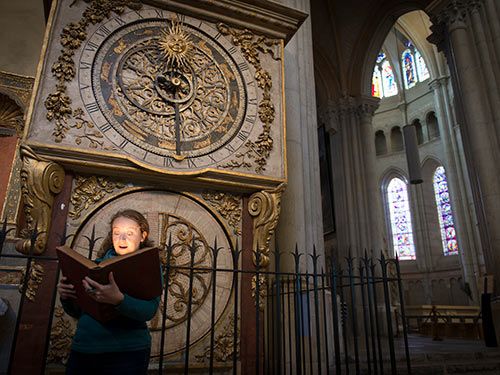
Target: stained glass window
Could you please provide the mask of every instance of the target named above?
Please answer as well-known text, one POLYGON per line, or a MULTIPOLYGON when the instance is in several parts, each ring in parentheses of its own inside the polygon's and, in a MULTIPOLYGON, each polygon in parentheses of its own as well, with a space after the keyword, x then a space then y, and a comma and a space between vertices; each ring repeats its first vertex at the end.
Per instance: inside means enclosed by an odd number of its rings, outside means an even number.
POLYGON ((416 51, 415 49, 415 57, 417 70, 418 78, 420 82, 424 81, 429 78, 430 78, 430 75, 425 62, 422 56, 417 49, 416 51))
POLYGON ((387 197, 389 208, 393 246, 394 248, 394 253, 398 255, 399 259, 404 260, 412 260, 416 259, 414 243, 413 239, 412 226, 407 187, 405 183, 402 179, 395 177, 389 183, 387 189, 387 197))
POLYGON ((386 97, 395 96, 398 92, 397 87, 393 70, 387 58, 386 54, 382 51, 377 55, 376 62, 372 77, 372 96, 381 98, 386 97))
POLYGON ((435 171, 433 179, 433 183, 438 215, 443 247, 443 252, 445 256, 458 254, 458 245, 454 223, 448 188, 447 180, 444 167, 440 166, 435 171))
POLYGON ((394 74, 391 66, 389 62, 390 61, 385 60, 382 64, 382 81, 383 91, 384 97, 388 97, 393 96, 397 94, 397 88, 394 74))
POLYGON ((386 57, 385 53, 382 50, 378 55, 376 60, 376 64, 380 64, 386 57))
POLYGON ((382 89, 382 82, 380 69, 376 66, 373 73, 372 84, 372 96, 380 98, 382 98, 383 94, 382 89))
POLYGON ((410 49, 406 49, 402 55, 402 61, 404 74, 405 86, 406 88, 410 88, 414 86, 417 82, 416 68, 413 55, 410 49))

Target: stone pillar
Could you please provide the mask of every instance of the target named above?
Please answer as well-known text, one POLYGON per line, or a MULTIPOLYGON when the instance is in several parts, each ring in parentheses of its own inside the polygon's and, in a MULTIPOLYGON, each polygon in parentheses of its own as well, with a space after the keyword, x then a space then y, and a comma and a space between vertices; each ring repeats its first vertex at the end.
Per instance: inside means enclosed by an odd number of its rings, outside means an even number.
MULTIPOLYGON (((281 213, 276 232, 276 243, 278 250, 286 252, 293 251, 296 244, 302 252, 311 252, 314 244, 319 254, 324 254, 322 216, 317 129, 317 122, 312 42, 311 18, 309 17, 285 47, 285 75, 287 155, 288 163, 288 185, 282 197, 281 204, 281 213)), ((309 0, 288 0, 280 2, 285 5, 310 14, 309 0)), ((285 263, 283 267, 293 267, 292 257, 286 256, 282 259, 285 263)), ((309 270, 312 270, 312 264, 308 258, 309 270)))
POLYGON ((355 98, 347 96, 329 104, 330 119, 326 126, 327 130, 330 134, 333 182, 335 193, 335 211, 337 228, 338 250, 338 257, 346 256, 350 250, 353 256, 362 256, 365 250, 371 250, 377 244, 372 241, 374 234, 382 233, 379 227, 380 219, 377 215, 380 211, 380 197, 373 174, 375 153, 374 138, 372 123, 373 114, 378 105, 378 99, 368 98, 355 98))
POLYGON ((479 303, 479 297, 477 289, 477 281, 480 276, 479 261, 480 249, 476 240, 478 236, 474 231, 474 219, 469 211, 469 196, 467 192, 466 184, 465 180, 467 172, 465 166, 461 162, 459 152, 458 142, 455 135, 454 124, 451 114, 452 110, 448 98, 451 96, 448 90, 448 83, 449 77, 442 77, 432 81, 429 85, 433 92, 437 118, 445 155, 444 164, 448 181, 452 206, 454 214, 454 221, 457 232, 461 262, 464 279, 470 286, 475 304, 479 303))
MULTIPOLYGON (((484 80, 481 57, 474 43, 477 39, 478 21, 476 13, 478 1, 473 0, 436 0, 427 10, 431 17, 433 33, 428 40, 437 45, 440 50, 445 52, 451 72, 455 95, 457 116, 463 135, 464 146, 477 216, 481 240, 481 245, 484 250, 487 271, 495 276, 496 292, 500 291, 500 159, 498 134, 494 119, 495 113, 490 106, 496 101, 491 95, 491 87, 484 80)), ((486 39, 480 43, 489 51, 496 51, 492 39, 486 39)))

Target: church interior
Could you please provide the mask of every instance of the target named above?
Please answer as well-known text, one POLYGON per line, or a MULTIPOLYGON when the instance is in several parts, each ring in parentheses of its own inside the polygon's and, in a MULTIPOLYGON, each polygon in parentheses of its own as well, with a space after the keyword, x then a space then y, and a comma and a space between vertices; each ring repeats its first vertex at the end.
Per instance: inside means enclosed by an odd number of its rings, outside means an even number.
MULTIPOLYGON (((0 374, 62 373, 75 323, 63 313, 54 289, 59 273, 53 250, 63 235, 80 253, 94 239, 107 233, 102 227, 116 210, 127 206, 147 213, 154 239, 165 246, 174 226, 169 220, 186 220, 199 237, 242 251, 241 265, 269 271, 269 287, 273 276, 305 272, 306 285, 333 262, 359 262, 358 279, 364 294, 362 260, 368 256, 397 262, 397 277, 393 268, 384 269, 379 277, 402 282, 387 305, 373 303, 373 314, 382 316, 392 350, 378 348, 386 373, 371 367, 365 297, 350 290, 348 298, 332 291, 329 279, 322 290, 325 327, 301 335, 338 343, 338 352, 313 343, 308 352, 323 353, 297 369, 291 343, 284 342, 283 365, 273 362, 277 352, 267 355, 272 328, 262 328, 263 346, 247 351, 261 331, 244 322, 244 305, 256 311, 256 321, 268 315, 269 305, 258 312, 259 279, 241 279, 240 287, 228 278, 212 284, 209 278, 194 277, 206 294, 196 302, 198 318, 193 312, 193 354, 210 339, 210 300, 211 293, 223 307, 213 308, 220 338, 228 328, 241 348, 218 358, 216 373, 341 373, 350 369, 352 373, 500 374, 500 196, 500 2, 496 0, 237 0, 26 0, 0 2, 0 226, 0 374), (184 99, 182 88, 171 98, 159 75, 150 83, 169 106, 152 106, 126 83, 140 68, 129 68, 150 45, 137 42, 133 48, 119 50, 145 22, 144 35, 166 20, 174 25, 179 18, 194 42, 193 55, 164 55, 170 64, 196 61, 182 75, 190 92, 184 99), (206 138, 192 135, 198 123, 205 124, 196 106, 208 107, 206 117, 226 116, 206 138), (225 99, 196 99, 207 92, 216 97, 217 83, 210 87, 208 61, 214 61, 213 80, 219 79, 230 94, 225 99), (345 307, 351 316, 347 325, 325 322, 345 307), (281 256, 278 251, 292 253, 297 248, 304 257, 281 256), (334 360, 345 353, 345 369, 334 360), (263 363, 275 363, 259 370, 260 349, 263 363), (38 286, 32 290, 27 271, 38 286), (106 73, 120 78, 104 80, 106 73), (350 326, 357 316, 362 324, 350 326)), ((192 318, 172 308, 182 317, 165 314, 170 335, 177 338, 166 343, 167 364, 183 360, 185 322, 192 318)), ((234 260, 229 256, 205 260, 215 268, 232 268, 234 260)), ((158 361, 149 373, 163 373, 163 343, 158 361)), ((163 339, 160 314, 149 327, 163 339)), ((214 373, 200 361, 190 367, 200 373, 214 373)), ((370 289, 366 272, 366 290, 383 294, 383 283, 370 289)), ((193 288, 193 272, 179 288, 193 288)), ((280 292, 292 293, 288 278, 280 292)), ((297 315, 297 311, 283 315, 283 322, 297 315)), ((164 298, 177 295, 169 289, 164 298)))

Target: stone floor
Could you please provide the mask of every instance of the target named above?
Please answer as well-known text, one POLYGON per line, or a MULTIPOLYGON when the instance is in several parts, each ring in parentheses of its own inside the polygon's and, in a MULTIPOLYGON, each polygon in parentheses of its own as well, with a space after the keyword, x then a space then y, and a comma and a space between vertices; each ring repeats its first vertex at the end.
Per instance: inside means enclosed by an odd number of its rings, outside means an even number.
MULTIPOLYGON (((434 341, 431 337, 427 337, 416 335, 409 335, 409 346, 412 370, 412 374, 457 374, 486 375, 500 375, 500 348, 489 348, 485 346, 483 341, 460 339, 444 339, 441 341, 434 341)), ((408 374, 405 368, 404 345, 404 341, 401 339, 396 339, 396 355, 398 366, 398 374, 408 374)))

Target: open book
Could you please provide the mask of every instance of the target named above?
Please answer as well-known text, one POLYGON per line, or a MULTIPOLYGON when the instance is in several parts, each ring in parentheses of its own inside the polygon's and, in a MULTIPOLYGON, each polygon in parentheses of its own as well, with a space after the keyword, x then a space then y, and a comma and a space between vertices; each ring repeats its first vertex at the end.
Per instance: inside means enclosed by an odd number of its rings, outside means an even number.
POLYGON ((61 246, 56 248, 62 272, 70 284, 74 285, 77 297, 76 301, 80 308, 97 320, 104 322, 113 318, 117 313, 113 305, 96 302, 83 287, 82 280, 87 276, 101 284, 109 284, 109 273, 113 272, 115 281, 121 292, 133 297, 144 300, 148 300, 158 297, 162 291, 161 271, 160 267, 159 250, 155 247, 141 249, 132 253, 107 259, 97 264, 67 246, 61 246))

